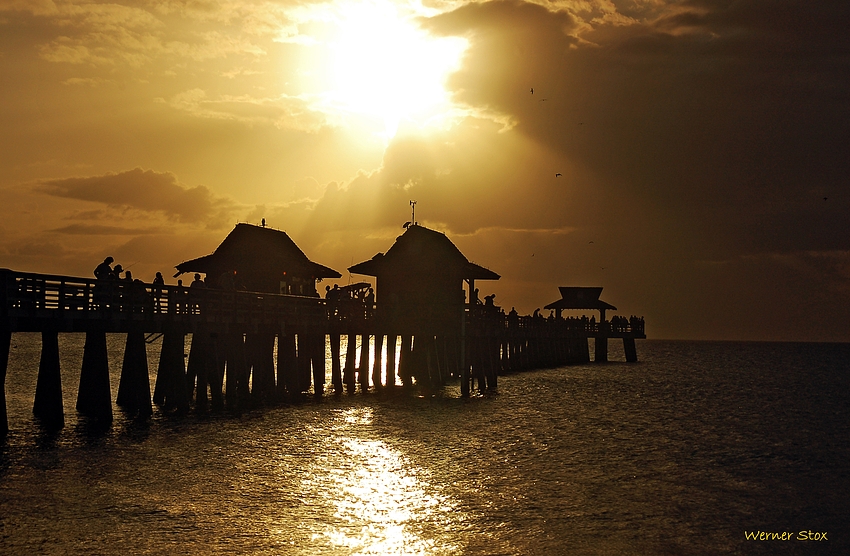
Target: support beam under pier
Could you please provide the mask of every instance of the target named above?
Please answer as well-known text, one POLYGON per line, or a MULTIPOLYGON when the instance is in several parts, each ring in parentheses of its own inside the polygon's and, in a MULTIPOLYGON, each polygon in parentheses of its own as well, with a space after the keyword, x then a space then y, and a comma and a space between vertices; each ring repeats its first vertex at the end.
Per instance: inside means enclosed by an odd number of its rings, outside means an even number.
POLYGON ((595 338, 595 362, 608 362, 608 338, 603 336, 595 338))
POLYGON ((111 421, 113 417, 106 338, 106 334, 103 330, 86 332, 80 380, 76 405, 77 411, 86 416, 105 421, 111 421))
POLYGON ((623 339, 624 351, 627 362, 638 362, 635 340, 634 338, 624 337, 623 339))
POLYGON ((11 340, 11 330, 2 330, 0 333, 0 440, 4 439, 8 432, 8 422, 6 405, 5 384, 5 379, 7 371, 11 340))
POLYGON ((33 412, 45 427, 52 429, 58 429, 64 427, 64 416, 58 342, 58 330, 42 331, 42 346, 33 412))

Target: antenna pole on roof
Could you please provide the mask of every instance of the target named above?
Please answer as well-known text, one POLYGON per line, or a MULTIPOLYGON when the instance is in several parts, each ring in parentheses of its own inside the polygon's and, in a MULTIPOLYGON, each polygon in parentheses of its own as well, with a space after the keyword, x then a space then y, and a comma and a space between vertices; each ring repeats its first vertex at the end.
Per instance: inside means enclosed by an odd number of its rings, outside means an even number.
POLYGON ((410 200, 410 205, 412 208, 412 216, 411 221, 415 226, 417 223, 415 219, 415 206, 417 202, 416 200, 410 200))

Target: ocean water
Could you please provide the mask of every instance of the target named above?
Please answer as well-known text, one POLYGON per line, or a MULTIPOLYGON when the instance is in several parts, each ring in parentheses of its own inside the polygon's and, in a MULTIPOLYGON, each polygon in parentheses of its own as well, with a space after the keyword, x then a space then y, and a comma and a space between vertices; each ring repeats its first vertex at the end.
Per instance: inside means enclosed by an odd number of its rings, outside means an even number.
MULTIPOLYGON (((850 554, 850 344, 639 341, 639 363, 626 364, 612 341, 610 363, 573 366, 501 376, 498 394, 462 399, 455 384, 433 398, 398 393, 348 395, 231 415, 173 417, 157 412, 147 425, 125 419, 117 408, 112 426, 104 432, 77 418, 74 407, 83 344, 81 335, 60 336, 67 427, 52 435, 39 430, 31 415, 40 346, 38 335, 15 334, 6 383, 11 433, 0 449, 0 554, 236 554, 351 555, 355 554, 486 555, 850 554), (793 532, 791 540, 747 540, 746 532, 793 532), (797 540, 807 532, 827 534, 826 540, 797 540)), ((123 339, 110 335, 113 397, 117 387, 123 339)), ((151 346, 149 361, 152 376, 156 366, 156 346, 151 346)))

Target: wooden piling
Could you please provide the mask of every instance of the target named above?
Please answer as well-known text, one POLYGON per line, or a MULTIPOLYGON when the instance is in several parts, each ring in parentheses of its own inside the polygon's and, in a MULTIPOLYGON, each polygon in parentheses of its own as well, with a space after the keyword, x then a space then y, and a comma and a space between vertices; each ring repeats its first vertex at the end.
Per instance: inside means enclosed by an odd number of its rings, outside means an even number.
POLYGON ((382 375, 384 364, 383 344, 384 340, 384 336, 382 332, 376 332, 374 343, 374 353, 372 373, 372 383, 375 389, 379 389, 383 387, 383 382, 382 375))
POLYGON ((395 386, 396 382, 397 371, 396 362, 398 338, 396 334, 387 334, 387 352, 386 375, 386 384, 388 387, 395 386))
POLYGON ((332 384, 334 393, 339 394, 343 393, 343 386, 342 371, 340 363, 341 348, 340 344, 341 340, 341 335, 335 332, 330 334, 329 338, 331 355, 331 366, 332 384))
POLYGON ((77 411, 84 415, 104 421, 111 421, 113 417, 106 339, 106 333, 102 331, 88 331, 85 335, 84 349, 76 407, 77 411))
POLYGON ((273 355, 274 347, 274 335, 265 333, 252 333, 246 335, 246 352, 248 360, 249 373, 253 373, 252 386, 252 398, 259 403, 270 401, 275 397, 275 384, 273 355))
POLYGON ((347 349, 345 358, 345 362, 343 370, 343 381, 348 392, 349 393, 353 393, 356 389, 355 363, 356 359, 356 335, 350 332, 347 336, 347 349))
POLYGON ((500 344, 493 337, 487 337, 487 347, 486 374, 488 390, 492 391, 496 391, 498 382, 499 348, 500 344))
POLYGON ((370 371, 369 365, 370 339, 369 334, 361 334, 361 345, 358 364, 358 381, 360 385, 362 393, 366 393, 369 389, 370 371))
POLYGON ((245 350, 244 338, 242 332, 232 332, 227 335, 226 358, 225 402, 228 409, 246 409, 250 400, 250 394, 248 384, 248 371, 245 350))
POLYGON ((408 386, 414 381, 420 386, 425 387, 429 381, 427 365, 427 349, 426 338, 423 334, 418 334, 412 338, 412 344, 408 352, 403 354, 405 358, 404 370, 404 374, 409 377, 411 383, 404 383, 408 386))
POLYGON ((187 364, 187 396, 191 399, 194 392, 195 404, 195 409, 199 411, 207 411, 209 400, 207 394, 207 390, 209 381, 208 374, 208 365, 207 360, 210 355, 210 343, 208 334, 197 331, 192 334, 190 349, 187 364))
POLYGON ((152 413, 151 393, 148 372, 147 353, 144 332, 140 331, 133 331, 128 333, 126 341, 121 375, 116 403, 129 413, 141 418, 149 417, 152 413))
POLYGON ((212 410, 217 411, 224 408, 223 385, 226 361, 225 354, 225 347, 223 344, 222 335, 216 333, 209 336, 210 348, 207 360, 210 393, 211 397, 211 406, 212 410))
POLYGON ((284 385, 286 392, 291 399, 297 398, 301 391, 299 387, 297 373, 297 362, 296 339, 293 333, 279 335, 278 342, 278 384, 281 385, 281 372, 283 376, 282 384, 284 385))
POLYGON ((608 338, 604 336, 597 336, 595 339, 595 362, 608 362, 608 338))
POLYGON ((12 332, 9 330, 0 330, 0 440, 5 438, 9 430, 6 404, 5 381, 8 365, 8 361, 10 350, 12 332))
POLYGON ((64 426, 64 415, 58 342, 58 331, 54 330, 42 331, 42 347, 33 412, 46 428, 60 428, 64 426))
POLYGON ((310 336, 302 331, 297 333, 297 348, 298 366, 297 364, 298 374, 299 392, 305 392, 309 390, 311 385, 311 363, 312 357, 311 352, 312 350, 308 336, 310 336))
POLYGON ((469 397, 471 393, 471 386, 470 359, 472 340, 469 336, 463 337, 460 338, 460 354, 459 359, 461 367, 460 375, 461 377, 461 397, 469 397))
POLYGON ((623 339, 624 351, 627 362, 637 362, 638 360, 636 348, 635 339, 630 337, 624 337, 623 339))
POLYGON ((163 337, 154 396, 154 402, 168 410, 175 410, 182 414, 189 410, 189 400, 184 360, 185 343, 185 337, 183 332, 179 330, 169 330, 164 333, 163 337))
POLYGON ((398 373, 404 386, 409 388, 412 384, 412 363, 411 359, 412 353, 413 339, 410 334, 405 333, 401 337, 401 343, 399 357, 398 373))
POLYGON ((314 396, 318 397, 324 395, 325 381, 325 334, 313 333, 309 335, 310 348, 310 356, 312 368, 313 385, 314 391, 314 396))

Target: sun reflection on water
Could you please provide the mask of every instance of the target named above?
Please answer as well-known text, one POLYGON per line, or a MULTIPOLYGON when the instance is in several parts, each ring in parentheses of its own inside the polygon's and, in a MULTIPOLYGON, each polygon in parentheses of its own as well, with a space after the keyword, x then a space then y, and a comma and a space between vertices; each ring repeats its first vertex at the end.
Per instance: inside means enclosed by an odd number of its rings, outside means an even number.
POLYGON ((412 465, 402 453, 387 445, 384 441, 364 438, 372 422, 372 410, 368 408, 352 408, 340 412, 339 427, 330 443, 326 469, 327 475, 309 479, 319 483, 327 502, 334 508, 334 518, 313 534, 314 541, 323 538, 335 548, 347 550, 351 554, 390 554, 423 555, 452 552, 455 547, 445 545, 422 535, 422 523, 449 527, 454 506, 451 500, 440 492, 439 487, 428 482, 427 472, 412 465))

